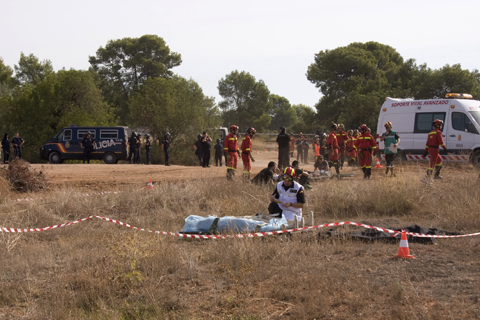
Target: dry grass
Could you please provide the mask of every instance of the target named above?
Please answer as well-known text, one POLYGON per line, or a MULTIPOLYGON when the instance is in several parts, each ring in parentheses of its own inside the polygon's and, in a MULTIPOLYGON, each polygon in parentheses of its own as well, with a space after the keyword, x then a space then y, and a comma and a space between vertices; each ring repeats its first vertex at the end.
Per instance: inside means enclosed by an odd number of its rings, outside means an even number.
POLYGON ((13 190, 20 192, 36 192, 42 190, 49 189, 49 184, 48 179, 43 175, 42 171, 38 172, 31 168, 29 163, 23 160, 19 159, 15 159, 9 163, 8 167, 4 175, 5 179, 9 182, 13 190))
MULTIPOLYGON (((367 244, 345 239, 319 237, 317 232, 264 238, 205 241, 185 240, 141 232, 95 219, 72 226, 38 233, 22 234, 2 234, 0 252, 3 258, 0 265, 0 318, 7 319, 320 319, 328 318, 351 319, 471 319, 480 317, 479 303, 480 299, 478 273, 480 242, 478 238, 439 240, 436 245, 411 244, 411 252, 419 258, 411 262, 388 259, 398 250, 396 245, 380 243, 367 244)), ((478 231, 480 224, 478 217, 480 193, 478 174, 473 168, 452 166, 445 169, 444 180, 427 186, 419 181, 424 174, 424 167, 414 165, 398 169, 398 178, 392 179, 375 176, 373 181, 354 180, 326 181, 314 185, 314 191, 308 191, 306 212, 314 211, 317 224, 345 220, 370 223, 382 227, 400 227, 412 224, 468 233, 478 231)), ((53 190, 42 193, 43 201, 12 204, 5 201, 0 214, 1 225, 8 227, 41 227, 67 222, 94 214, 113 218, 136 226, 165 231, 179 231, 187 215, 248 215, 265 209, 272 188, 230 183, 222 179, 212 179, 208 181, 193 180, 176 183, 160 183, 152 190, 125 189, 123 193, 80 198, 77 190, 53 190)), ((342 227, 346 232, 354 227, 342 227)))

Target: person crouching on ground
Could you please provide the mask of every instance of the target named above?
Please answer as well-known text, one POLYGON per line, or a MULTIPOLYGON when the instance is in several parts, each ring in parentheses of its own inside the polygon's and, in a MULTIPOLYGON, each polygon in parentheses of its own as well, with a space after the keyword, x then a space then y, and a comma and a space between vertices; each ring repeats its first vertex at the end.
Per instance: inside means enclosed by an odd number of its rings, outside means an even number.
POLYGON ((292 163, 292 168, 294 169, 297 176, 298 182, 303 186, 309 189, 313 188, 308 183, 307 181, 309 177, 309 173, 299 168, 300 163, 298 161, 294 160, 292 163))
POLYGON ((321 174, 323 174, 327 171, 331 169, 330 168, 327 161, 325 160, 323 156, 319 155, 321 156, 317 157, 316 161, 314 164, 314 171, 319 170, 321 174))
POLYGON ((256 130, 252 127, 251 127, 247 129, 244 139, 242 140, 241 149, 242 153, 243 171, 243 177, 245 182, 249 182, 250 180, 251 166, 251 162, 255 162, 255 159, 253 158, 252 151, 252 141, 254 134, 255 136, 256 130))
POLYGON ((272 161, 268 163, 268 167, 263 169, 253 178, 251 182, 257 184, 257 185, 264 184, 271 184, 275 185, 274 178, 274 174, 276 174, 278 169, 275 162, 272 161))
POLYGON ((270 198, 270 204, 268 208, 268 211, 271 216, 281 218, 283 216, 288 220, 298 219, 302 217, 302 209, 305 203, 305 195, 304 187, 293 180, 296 176, 295 169, 288 167, 284 170, 283 181, 279 182, 270 198))

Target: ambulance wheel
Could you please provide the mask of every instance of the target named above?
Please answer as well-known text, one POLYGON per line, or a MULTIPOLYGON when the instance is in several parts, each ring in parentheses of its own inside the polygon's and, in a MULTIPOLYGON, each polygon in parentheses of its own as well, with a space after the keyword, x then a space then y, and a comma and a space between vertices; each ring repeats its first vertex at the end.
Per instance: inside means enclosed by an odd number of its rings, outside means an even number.
POLYGON ((476 166, 480 166, 480 150, 476 150, 471 154, 470 159, 471 163, 476 166))
POLYGON ((117 160, 115 154, 111 152, 106 152, 108 153, 105 153, 103 158, 105 163, 108 164, 115 164, 117 160))
POLYGON ((58 164, 62 162, 62 160, 59 153, 57 152, 51 152, 49 156, 49 162, 52 164, 58 164))

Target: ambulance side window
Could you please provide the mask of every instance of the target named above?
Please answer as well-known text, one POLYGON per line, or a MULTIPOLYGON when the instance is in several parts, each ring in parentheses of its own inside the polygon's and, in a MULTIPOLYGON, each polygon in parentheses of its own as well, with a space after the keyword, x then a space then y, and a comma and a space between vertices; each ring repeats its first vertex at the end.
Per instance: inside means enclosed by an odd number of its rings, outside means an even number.
POLYGON ((459 112, 452 112, 452 126, 454 130, 455 130, 477 134, 479 133, 471 121, 466 114, 459 112))
MULTIPOLYGON (((438 119, 445 121, 445 117, 446 113, 437 112, 435 113, 416 113, 415 118, 414 134, 415 133, 430 133, 433 128, 432 124, 433 120, 438 119)), ((443 133, 443 129, 442 127, 442 131, 443 133)))

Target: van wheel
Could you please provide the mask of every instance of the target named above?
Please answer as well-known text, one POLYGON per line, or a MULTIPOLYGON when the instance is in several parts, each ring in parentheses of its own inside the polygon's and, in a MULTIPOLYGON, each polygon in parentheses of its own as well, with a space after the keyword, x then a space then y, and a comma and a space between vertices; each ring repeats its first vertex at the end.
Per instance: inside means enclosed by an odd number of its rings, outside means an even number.
POLYGON ((470 159, 471 163, 475 166, 480 166, 480 150, 476 150, 471 154, 470 159))
POLYGON ((49 156, 49 162, 52 164, 58 164, 62 162, 62 160, 60 154, 57 152, 51 152, 49 156))
POLYGON ((108 164, 115 164, 117 160, 115 154, 111 152, 106 152, 108 153, 105 153, 103 158, 105 163, 108 164))

